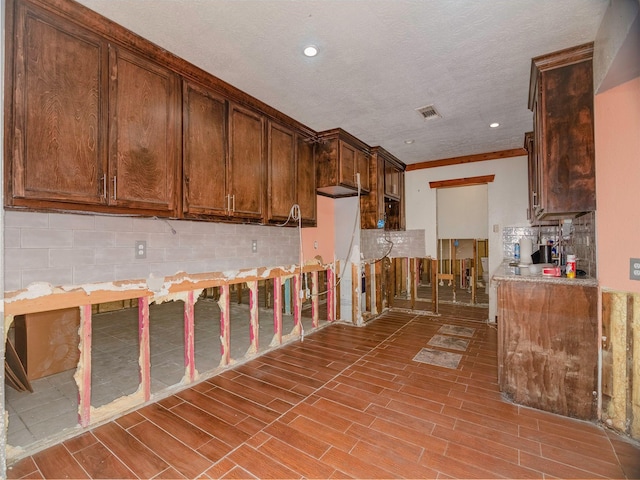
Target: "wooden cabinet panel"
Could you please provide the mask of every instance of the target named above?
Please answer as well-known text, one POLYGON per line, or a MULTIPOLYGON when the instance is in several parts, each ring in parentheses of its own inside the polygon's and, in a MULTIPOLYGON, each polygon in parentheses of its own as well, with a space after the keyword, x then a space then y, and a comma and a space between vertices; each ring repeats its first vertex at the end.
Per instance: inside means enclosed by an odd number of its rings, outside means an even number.
POLYGON ((341 197, 354 196, 358 194, 356 173, 360 173, 361 194, 367 194, 370 188, 369 181, 369 171, 370 155, 368 146, 356 138, 341 129, 336 129, 318 133, 319 142, 316 149, 317 179, 317 190, 319 194, 336 198, 341 197))
POLYGON ((23 204, 20 199, 34 199, 93 204, 105 203, 102 178, 106 170, 105 129, 106 96, 101 88, 106 74, 106 45, 97 37, 72 24, 52 18, 34 7, 19 3, 16 12, 17 21, 14 102, 15 119, 13 135, 13 171, 11 175, 13 197, 9 203, 23 204))
POLYGON ((534 148, 534 132, 525 132, 524 147, 527 151, 528 157, 528 201, 527 218, 531 223, 535 218, 536 198, 537 194, 536 167, 537 167, 534 148))
POLYGON ((592 43, 589 43, 532 59, 532 68, 529 107, 534 113, 534 148, 535 170, 532 185, 535 190, 535 218, 540 219, 551 219, 564 218, 595 210, 595 164, 594 135, 592 43))
POLYGON ((385 179, 384 186, 384 190, 385 196, 396 199, 400 199, 400 178, 402 171, 398 168, 388 162, 385 162, 384 171, 385 179))
POLYGON ((264 117, 254 112, 232 104, 230 108, 229 119, 229 166, 228 175, 230 214, 237 217, 262 219, 264 210, 265 183, 264 152, 264 117))
MULTIPOLYGON (((107 213, 177 216, 217 220, 265 222, 271 216, 285 220, 293 203, 300 204, 304 225, 316 225, 316 181, 314 143, 305 141, 316 134, 294 120, 121 27, 107 22, 94 12, 64 0, 13 0, 8 10, 7 91, 12 92, 7 103, 7 149, 11 154, 5 165, 5 205, 57 210, 80 210, 107 213), (267 143, 266 118, 279 125, 267 143), (267 204, 267 185, 274 190, 267 204)), ((364 169, 369 160, 360 146, 352 159, 352 169, 364 169)))
POLYGON ((498 286, 498 370, 500 390, 517 403, 568 416, 589 420, 596 419, 597 361, 597 287, 522 281, 503 281, 498 286))
POLYGON ((313 154, 313 144, 299 133, 269 120, 268 125, 268 222, 282 223, 287 220, 294 204, 299 204, 303 225, 315 225, 316 221, 315 165, 313 154))
POLYGON ((110 54, 111 81, 110 86, 110 178, 108 183, 110 188, 110 204, 134 208, 171 211, 176 209, 176 187, 178 156, 179 122, 177 118, 178 106, 178 78, 174 73, 129 52, 123 49, 112 48, 110 54))
POLYGON ((227 114, 226 103, 224 99, 185 81, 183 89, 183 173, 183 209, 186 215, 227 215, 227 190, 226 186, 227 168, 227 147, 226 124, 227 114))
POLYGON ((374 229, 378 228, 378 220, 385 220, 384 187, 384 159, 378 153, 378 147, 373 147, 371 151, 372 155, 370 165, 369 183, 371 190, 369 194, 360 198, 361 221, 361 228, 366 229, 374 229))
POLYGON ((340 167, 338 171, 339 175, 339 183, 345 186, 349 186, 358 189, 358 179, 357 174, 360 174, 360 189, 365 192, 369 192, 369 159, 367 154, 344 141, 339 140, 339 161, 340 167))
POLYGON ((341 184, 353 187, 357 187, 356 178, 356 149, 350 145, 340 140, 339 145, 339 151, 340 167, 338 171, 339 175, 339 181, 341 184))
MULTIPOLYGON (((370 192, 369 175, 369 171, 370 159, 369 154, 361 150, 356 150, 356 162, 355 170, 360 176, 360 187, 363 192, 370 192)), ((353 180, 355 181, 357 187, 357 180, 353 180)))
POLYGON ((296 133, 274 122, 268 122, 268 190, 269 220, 282 222, 286 221, 293 205, 297 203, 296 186, 296 133))
POLYGON ((373 229, 378 228, 378 221, 383 220, 385 230, 401 230, 405 229, 404 208, 404 165, 401 161, 381 147, 372 147, 370 166, 371 171, 369 176, 371 192, 360 199, 361 211, 361 229, 373 229), (386 192, 396 192, 390 195, 386 192))
POLYGON ((297 198, 301 212, 303 225, 315 226, 317 221, 316 171, 314 152, 314 144, 308 139, 298 134, 297 141, 297 166, 296 164, 297 198))

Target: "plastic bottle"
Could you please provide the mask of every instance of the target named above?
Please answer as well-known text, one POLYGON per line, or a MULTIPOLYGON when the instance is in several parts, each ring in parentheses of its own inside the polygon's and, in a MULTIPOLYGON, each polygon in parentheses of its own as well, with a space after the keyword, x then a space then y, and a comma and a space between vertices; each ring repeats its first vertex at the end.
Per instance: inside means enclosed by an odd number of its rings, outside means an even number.
POLYGON ((576 276, 576 256, 574 255, 567 255, 566 268, 566 277, 569 278, 575 278, 576 276))
POLYGON ((514 259, 517 261, 521 260, 520 259, 520 245, 519 243, 515 243, 514 246, 514 259))

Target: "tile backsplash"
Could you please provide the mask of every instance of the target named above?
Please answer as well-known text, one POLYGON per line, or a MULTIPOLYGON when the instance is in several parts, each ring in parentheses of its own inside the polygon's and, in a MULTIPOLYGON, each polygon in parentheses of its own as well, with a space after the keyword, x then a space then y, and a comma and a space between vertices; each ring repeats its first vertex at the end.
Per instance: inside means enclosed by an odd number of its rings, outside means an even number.
POLYGON ((537 249, 538 243, 542 240, 552 240, 566 254, 577 255, 577 268, 585 271, 589 277, 597 278, 596 257, 595 212, 591 212, 573 219, 566 225, 562 220, 553 225, 534 227, 503 227, 503 255, 505 260, 510 260, 514 258, 514 246, 523 238, 531 239, 534 253, 537 249))
POLYGON ((360 247, 364 260, 370 260, 379 259, 384 257, 395 258, 412 257, 421 258, 426 256, 425 239, 425 230, 387 231, 380 229, 365 229, 361 231, 360 241, 361 243, 360 247))
POLYGON ((9 291, 24 288, 34 282, 45 282, 55 285, 80 285, 90 283, 147 278, 151 274, 158 276, 172 275, 180 272, 193 273, 216 272, 251 268, 296 265, 299 261, 299 239, 297 229, 272 226, 233 224, 152 218, 15 211, 5 211, 5 289, 9 291), (145 241, 147 245, 146 259, 135 259, 135 247, 137 241, 145 241), (257 243, 257 252, 252 249, 252 241, 257 243))

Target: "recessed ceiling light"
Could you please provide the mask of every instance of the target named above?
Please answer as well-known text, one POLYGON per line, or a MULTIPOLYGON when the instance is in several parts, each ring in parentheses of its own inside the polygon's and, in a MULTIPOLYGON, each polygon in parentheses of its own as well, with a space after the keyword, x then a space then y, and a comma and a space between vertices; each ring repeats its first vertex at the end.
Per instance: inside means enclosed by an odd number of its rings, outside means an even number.
POLYGON ((500 124, 496 122, 492 123, 489 126, 492 128, 496 128, 500 126, 500 124))
POLYGON ((408 145, 415 143, 414 142, 414 140, 412 139, 408 139, 403 142, 408 145))
POLYGON ((309 45, 304 48, 303 52, 305 56, 309 57, 313 57, 317 55, 318 53, 318 49, 317 47, 313 45, 309 45))

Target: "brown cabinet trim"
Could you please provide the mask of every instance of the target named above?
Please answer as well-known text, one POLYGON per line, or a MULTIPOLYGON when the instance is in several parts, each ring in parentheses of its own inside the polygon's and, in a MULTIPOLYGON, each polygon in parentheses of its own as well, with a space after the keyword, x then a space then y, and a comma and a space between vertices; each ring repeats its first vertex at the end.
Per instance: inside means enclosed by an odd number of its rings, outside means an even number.
POLYGON ((407 165, 406 171, 410 171, 431 168, 469 163, 514 157, 523 156, 527 154, 526 150, 523 148, 515 148, 517 149, 512 149, 486 153, 463 156, 423 162, 407 165))
POLYGON ((480 176, 438 181, 429 182, 430 188, 449 188, 456 187, 477 185, 490 183, 494 181, 495 175, 491 173, 491 175, 480 176))

